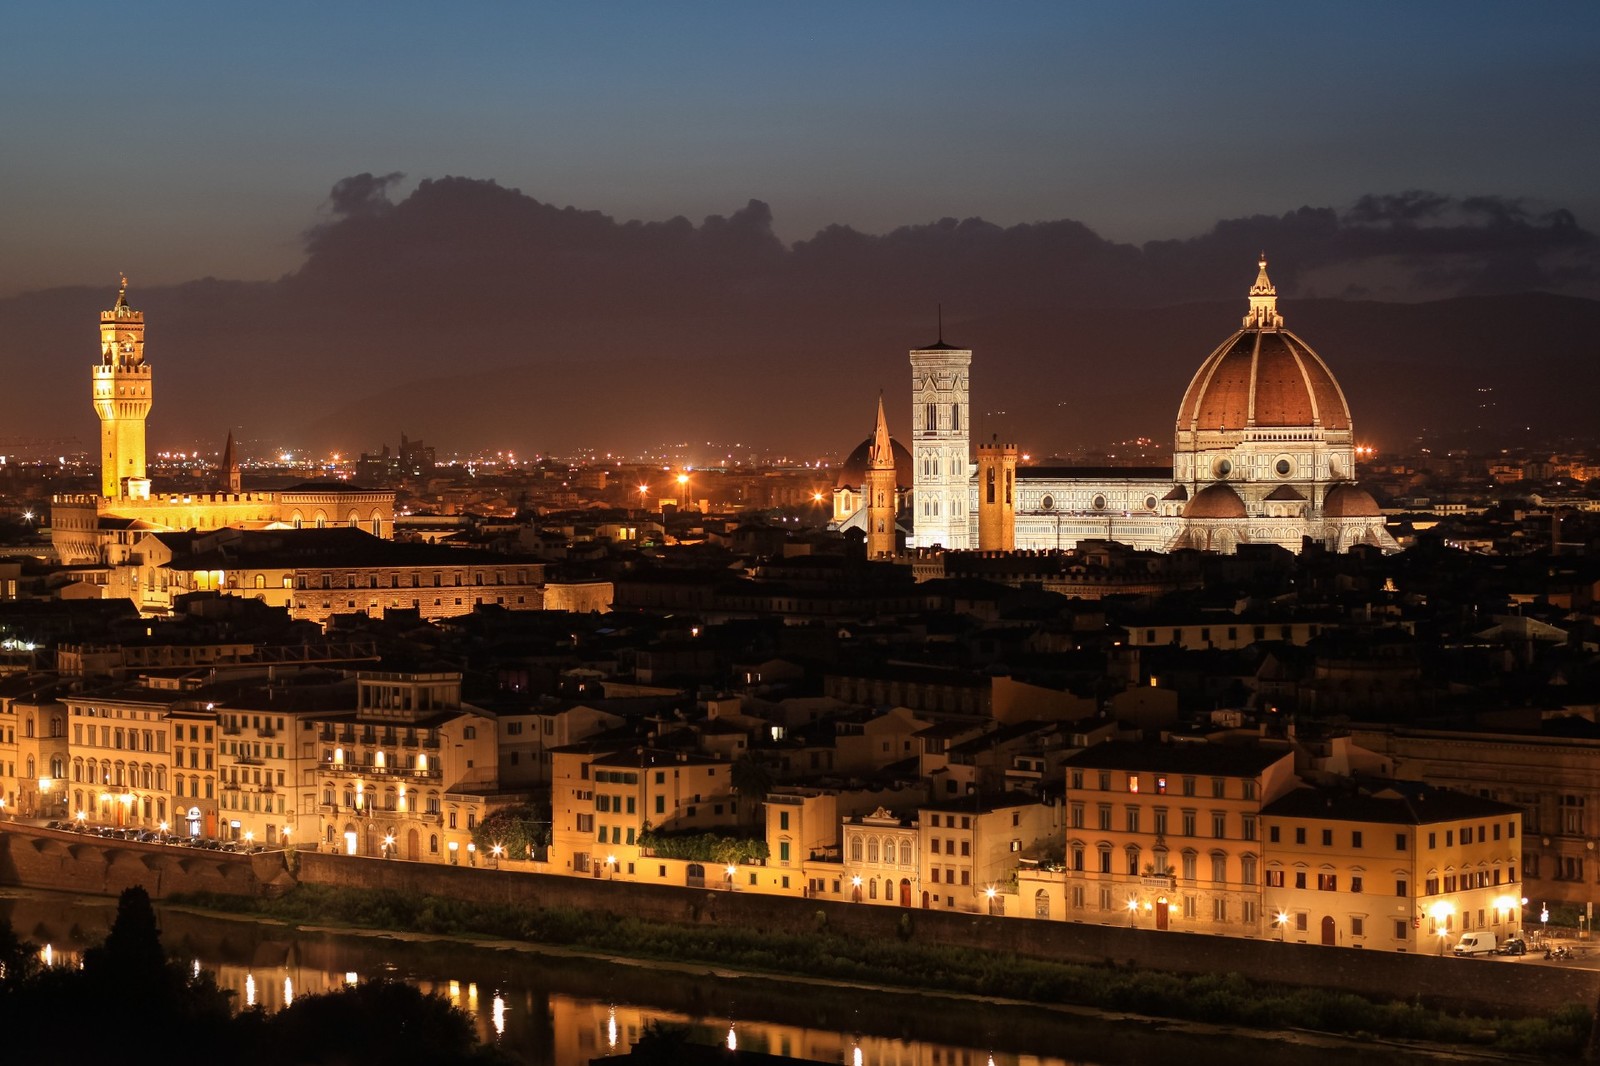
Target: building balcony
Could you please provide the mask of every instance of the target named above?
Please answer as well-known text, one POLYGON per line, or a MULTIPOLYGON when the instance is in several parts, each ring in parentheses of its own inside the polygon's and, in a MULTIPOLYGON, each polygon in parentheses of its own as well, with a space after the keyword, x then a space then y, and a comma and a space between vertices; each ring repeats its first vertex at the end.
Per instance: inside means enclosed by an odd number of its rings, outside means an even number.
POLYGON ((322 764, 321 769, 326 772, 354 776, 377 778, 407 778, 436 781, 441 778, 441 772, 438 768, 421 769, 411 768, 381 767, 370 765, 331 762, 322 764))

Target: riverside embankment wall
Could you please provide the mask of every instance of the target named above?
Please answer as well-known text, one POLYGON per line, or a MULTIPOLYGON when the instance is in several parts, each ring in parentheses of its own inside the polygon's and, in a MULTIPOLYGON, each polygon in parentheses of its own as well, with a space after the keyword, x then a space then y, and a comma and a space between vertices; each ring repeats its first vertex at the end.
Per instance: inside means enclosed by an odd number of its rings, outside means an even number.
MULTIPOLYGON (((1600 972, 1572 964, 1437 957, 1020 918, 1009 918, 613 881, 301 852, 295 855, 296 876, 304 883, 364 890, 385 889, 529 908, 562 907, 699 927, 744 927, 805 936, 822 928, 846 937, 868 939, 910 938, 925 943, 1009 952, 1042 959, 1183 973, 1236 972, 1251 980, 1344 991, 1480 1013, 1546 1014, 1571 1002, 1594 1006, 1600 993, 1600 972)), ((178 893, 206 891, 250 896, 282 892, 293 884, 280 851, 251 856, 100 839, 24 826, 0 826, 0 883, 111 896, 137 884, 159 899, 178 893)))
POLYGON ((789 898, 715 890, 677 888, 624 882, 305 854, 299 857, 302 882, 356 889, 388 889, 532 908, 568 907, 686 925, 743 927, 804 935, 823 927, 845 937, 888 939, 905 936, 918 941, 1071 962, 1187 973, 1236 972, 1252 980, 1337 990, 1475 1012, 1546 1014, 1570 1002, 1593 1006, 1600 992, 1600 971, 1570 965, 1403 954, 1096 925, 789 898))

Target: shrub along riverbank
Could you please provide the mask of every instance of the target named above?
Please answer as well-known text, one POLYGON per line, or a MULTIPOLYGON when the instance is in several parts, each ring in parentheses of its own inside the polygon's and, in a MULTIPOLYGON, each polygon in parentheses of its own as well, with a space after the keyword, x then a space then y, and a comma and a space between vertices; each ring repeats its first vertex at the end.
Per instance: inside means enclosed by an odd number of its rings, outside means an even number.
POLYGON ((801 937, 742 928, 678 926, 618 915, 562 908, 532 910, 444 897, 302 885, 275 900, 206 895, 174 897, 168 901, 220 912, 260 915, 293 924, 334 925, 457 936, 483 936, 578 948, 624 956, 910 988, 933 989, 1265 1029, 1293 1027, 1349 1035, 1490 1046, 1498 1050, 1558 1058, 1577 1058, 1590 1034, 1591 1012, 1583 1005, 1566 1006, 1545 1018, 1488 1018, 1449 1014, 1407 1002, 1374 1002, 1353 994, 1251 982, 1235 974, 1179 975, 1121 967, 1089 966, 921 943, 911 936, 911 915, 903 916, 901 937, 865 941, 832 934, 819 910, 816 932, 801 937))

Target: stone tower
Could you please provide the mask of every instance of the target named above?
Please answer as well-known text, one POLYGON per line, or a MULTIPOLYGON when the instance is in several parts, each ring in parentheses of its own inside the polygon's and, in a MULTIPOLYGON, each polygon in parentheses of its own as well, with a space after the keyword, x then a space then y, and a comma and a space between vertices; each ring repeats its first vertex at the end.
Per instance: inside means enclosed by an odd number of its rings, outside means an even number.
POLYGON ((102 496, 109 499, 125 498, 148 499, 149 483, 146 472, 145 423, 153 401, 151 370, 144 358, 144 313, 131 309, 126 299, 127 278, 123 277, 114 308, 100 313, 100 335, 101 363, 93 368, 93 403, 101 424, 102 496))
POLYGON ((980 444, 977 449, 978 483, 978 549, 988 551, 1012 551, 1015 547, 1015 481, 1019 450, 1014 444, 1002 444, 997 440, 988 444, 980 444))
POLYGON ((869 455, 869 462, 863 491, 867 510, 867 558, 874 559, 893 556, 896 550, 897 481, 893 449, 881 394, 878 403, 876 424, 869 455))
POLYGON ((973 352, 946 344, 941 337, 934 345, 909 352, 913 378, 913 532, 911 547, 942 547, 956 551, 970 548, 969 514, 969 394, 968 373, 973 352))
POLYGON ((236 451, 234 439, 230 430, 227 437, 219 471, 218 486, 219 491, 236 495, 240 493, 242 483, 241 470, 236 451))

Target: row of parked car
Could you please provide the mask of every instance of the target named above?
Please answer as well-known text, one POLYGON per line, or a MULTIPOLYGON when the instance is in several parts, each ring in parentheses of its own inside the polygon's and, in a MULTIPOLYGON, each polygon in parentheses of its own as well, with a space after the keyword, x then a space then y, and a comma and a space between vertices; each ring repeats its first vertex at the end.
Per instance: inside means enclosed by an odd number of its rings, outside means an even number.
POLYGON ((122 828, 90 824, 72 820, 52 821, 46 823, 47 828, 61 831, 76 832, 95 837, 127 840, 144 843, 154 843, 205 850, 240 853, 265 850, 261 845, 247 845, 241 842, 198 837, 178 836, 156 830, 136 827, 122 828))

